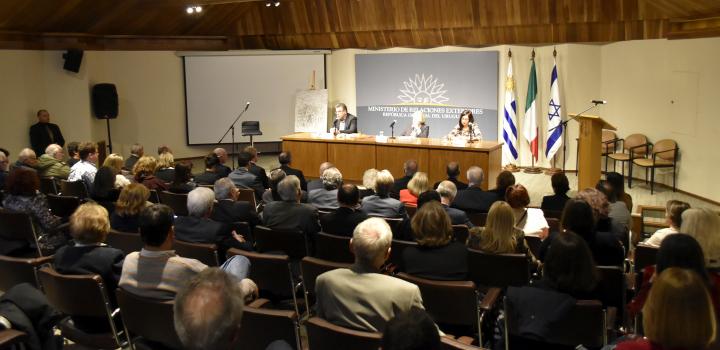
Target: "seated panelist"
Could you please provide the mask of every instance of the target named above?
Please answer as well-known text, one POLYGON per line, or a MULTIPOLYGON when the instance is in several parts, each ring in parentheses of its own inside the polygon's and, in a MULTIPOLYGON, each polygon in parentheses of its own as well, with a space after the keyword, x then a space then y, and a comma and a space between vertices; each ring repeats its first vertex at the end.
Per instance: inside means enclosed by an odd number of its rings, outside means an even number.
POLYGON ((453 128, 453 130, 446 136, 450 139, 463 138, 467 138, 482 139, 482 135, 477 124, 475 124, 473 115, 470 110, 465 110, 461 113, 458 125, 453 128))
POLYGON ((357 133, 357 118, 351 114, 348 113, 346 105, 343 103, 339 103, 335 106, 336 114, 336 118, 333 122, 333 127, 336 133, 357 133))
POLYGON ((411 126, 402 133, 402 136, 411 136, 418 137, 427 138, 429 134, 429 127, 426 123, 426 114, 422 111, 418 110, 413 113, 411 126))

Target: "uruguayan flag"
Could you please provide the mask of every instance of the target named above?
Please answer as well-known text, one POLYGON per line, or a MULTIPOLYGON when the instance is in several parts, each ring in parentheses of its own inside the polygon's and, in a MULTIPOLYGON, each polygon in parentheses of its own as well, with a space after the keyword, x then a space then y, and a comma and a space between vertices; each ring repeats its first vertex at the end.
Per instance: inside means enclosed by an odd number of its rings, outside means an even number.
POLYGON ((560 148, 562 144, 562 138, 563 128, 560 124, 561 120, 561 108, 558 83, 557 65, 555 61, 551 76, 551 98, 549 102, 548 113, 548 121, 547 125, 548 129, 547 133, 548 137, 546 145, 546 159, 552 159, 552 158, 560 148))
POLYGON ((517 144, 517 130, 516 111, 515 86, 512 67, 512 60, 510 56, 507 70, 505 86, 504 111, 503 136, 504 142, 503 151, 509 163, 514 163, 514 161, 518 159, 517 144))

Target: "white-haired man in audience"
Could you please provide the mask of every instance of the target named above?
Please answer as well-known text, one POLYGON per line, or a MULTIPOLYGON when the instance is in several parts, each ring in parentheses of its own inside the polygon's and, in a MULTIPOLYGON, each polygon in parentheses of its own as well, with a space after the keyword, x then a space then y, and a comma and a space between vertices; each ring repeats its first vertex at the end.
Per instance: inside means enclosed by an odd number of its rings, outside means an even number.
POLYGON ((263 224, 268 227, 280 230, 299 230, 303 232, 312 240, 316 233, 320 231, 318 212, 313 206, 306 204, 300 203, 301 194, 300 181, 295 175, 288 175, 277 184, 277 191, 281 200, 268 203, 265 207, 262 214, 263 218, 263 224))
POLYGON ((59 144, 51 144, 46 149, 44 154, 40 156, 38 163, 38 175, 42 177, 53 177, 61 179, 67 179, 70 172, 70 168, 64 161, 64 150, 59 144))
POLYGON ((355 263, 349 268, 336 269, 322 274, 316 279, 317 310, 318 316, 336 325, 369 332, 382 332, 387 322, 397 314, 415 308, 424 309, 423 303, 419 288, 414 284, 380 273, 381 268, 390 255, 392 238, 391 228, 382 218, 370 218, 359 224, 355 229, 349 246, 355 257, 355 263))
POLYGON ((308 203, 319 209, 328 209, 333 210, 339 207, 337 196, 339 186, 341 186, 343 182, 342 173, 336 168, 332 167, 325 170, 321 177, 323 188, 312 190, 308 193, 308 203))
POLYGON ((464 211, 450 207, 450 206, 457 194, 457 189, 454 183, 448 180, 444 180, 439 183, 437 187, 437 191, 441 199, 441 204, 450 217, 452 225, 467 225, 470 229, 473 225, 464 211))
POLYGON ((307 191, 309 192, 316 189, 321 189, 324 187, 323 184, 322 176, 325 170, 336 167, 331 163, 329 162, 324 162, 320 164, 319 171, 319 178, 314 180, 309 181, 307 184, 307 191))
POLYGON ((246 201, 238 201, 239 191, 229 178, 221 178, 214 183, 214 191, 216 203, 211 215, 212 220, 229 224, 237 222, 247 222, 251 228, 259 224, 260 220, 256 211, 252 204, 246 201))
POLYGON ((498 200, 497 195, 493 192, 487 191, 483 191, 481 187, 484 178, 484 174, 482 168, 475 166, 471 166, 467 171, 466 175, 469 181, 468 188, 458 192, 452 204, 452 207, 465 211, 467 213, 487 213, 491 205, 498 200))
POLYGON ((393 187, 394 179, 391 173, 387 170, 378 171, 374 184, 374 195, 367 196, 362 199, 361 210, 368 215, 395 218, 401 217, 402 218, 406 217, 405 207, 404 204, 397 199, 390 197, 390 193, 393 187))
POLYGON ((19 152, 18 156, 18 160, 13 164, 13 168, 22 167, 32 170, 37 170, 38 160, 35 152, 30 148, 24 148, 19 152))
POLYGON ((131 152, 130 156, 125 160, 124 169, 128 171, 132 171, 134 167, 136 162, 144 155, 144 148, 140 143, 136 143, 132 145, 130 150, 131 152))
POLYGON ((223 148, 217 148, 212 151, 217 155, 220 164, 216 165, 216 172, 219 176, 223 177, 227 177, 231 173, 232 169, 224 165, 228 161, 228 156, 227 151, 223 148))

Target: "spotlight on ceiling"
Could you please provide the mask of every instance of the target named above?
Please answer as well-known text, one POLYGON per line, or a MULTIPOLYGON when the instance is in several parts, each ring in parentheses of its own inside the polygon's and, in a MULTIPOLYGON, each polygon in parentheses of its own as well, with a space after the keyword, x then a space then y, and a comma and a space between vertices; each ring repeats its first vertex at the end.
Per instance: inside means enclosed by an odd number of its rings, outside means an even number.
POLYGON ((201 6, 189 6, 186 8, 186 12, 189 14, 199 14, 203 10, 201 6))
POLYGON ((265 2, 265 6, 267 7, 271 7, 272 6, 276 7, 280 6, 280 1, 278 0, 268 0, 265 2))
POLYGON ((271 7, 272 5, 271 1, 266 1, 265 6, 267 7, 271 7))
POLYGON ((198 13, 202 12, 202 10, 203 10, 201 6, 196 6, 195 8, 195 12, 198 13))
POLYGON ((194 8, 192 7, 187 7, 186 10, 187 13, 190 14, 194 13, 194 8))
POLYGON ((275 2, 274 0, 274 6, 276 7, 280 6, 280 1, 276 0, 275 2))

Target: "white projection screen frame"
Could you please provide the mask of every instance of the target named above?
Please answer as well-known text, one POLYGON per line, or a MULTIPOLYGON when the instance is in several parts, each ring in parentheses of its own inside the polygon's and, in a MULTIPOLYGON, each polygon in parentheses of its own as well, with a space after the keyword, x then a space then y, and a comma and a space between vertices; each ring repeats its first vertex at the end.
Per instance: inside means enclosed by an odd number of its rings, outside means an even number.
MULTIPOLYGON (((236 53, 232 52, 212 53, 179 53, 184 59, 187 145, 201 145, 216 144, 227 130, 232 122, 245 107, 247 102, 252 102, 249 108, 235 126, 235 142, 248 142, 250 138, 241 136, 241 121, 259 121, 263 135, 254 137, 254 142, 280 142, 280 137, 294 132, 295 118, 295 101, 297 92, 311 87, 314 70, 316 88, 325 88, 325 51, 292 51, 279 53, 262 52, 256 53, 236 53)), ((231 138, 229 133, 222 143, 231 144, 231 138)))

